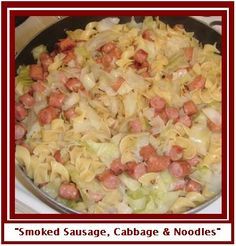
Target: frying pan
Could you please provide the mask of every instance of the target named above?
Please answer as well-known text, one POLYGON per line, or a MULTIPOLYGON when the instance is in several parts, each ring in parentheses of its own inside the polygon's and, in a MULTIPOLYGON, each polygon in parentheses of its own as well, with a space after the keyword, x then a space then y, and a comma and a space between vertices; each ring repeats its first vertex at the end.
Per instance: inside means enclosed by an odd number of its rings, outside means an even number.
MULTIPOLYGON (((84 29, 86 25, 90 22, 94 21, 98 21, 106 17, 103 16, 77 16, 75 17, 67 17, 50 26, 40 33, 32 40, 28 43, 24 49, 18 54, 15 61, 16 65, 16 70, 21 65, 26 65, 31 64, 35 62, 31 53, 32 49, 38 45, 43 44, 47 46, 48 51, 52 51, 55 47, 55 44, 58 40, 66 37, 65 31, 67 30, 84 29)), ((203 44, 216 44, 217 49, 221 51, 221 35, 210 27, 190 17, 182 16, 161 16, 160 20, 169 25, 173 26, 176 24, 183 24, 187 32, 194 32, 194 37, 199 40, 203 44)), ((80 212, 71 209, 58 202, 45 193, 36 186, 34 184, 32 180, 27 176, 22 168, 18 165, 16 165, 16 175, 20 182, 31 192, 37 196, 41 200, 62 213, 78 213, 80 212)), ((186 213, 195 213, 199 211, 205 207, 209 205, 218 198, 221 194, 219 193, 210 200, 199 206, 193 209, 188 210, 186 213)), ((120 23, 125 23, 130 21, 131 16, 118 16, 120 19, 120 23)), ((144 18, 143 16, 136 16, 135 18, 136 22, 142 22, 144 18)))

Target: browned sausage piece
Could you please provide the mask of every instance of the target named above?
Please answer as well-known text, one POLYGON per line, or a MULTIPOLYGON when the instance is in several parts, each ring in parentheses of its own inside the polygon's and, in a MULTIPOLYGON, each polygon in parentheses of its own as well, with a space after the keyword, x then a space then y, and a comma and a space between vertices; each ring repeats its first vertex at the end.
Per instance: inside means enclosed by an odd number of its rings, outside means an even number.
POLYGON ((164 170, 167 169, 170 164, 170 158, 167 156, 162 156, 154 155, 150 157, 147 162, 147 171, 150 172, 159 172, 164 170))
POLYGON ((59 48, 59 50, 63 52, 66 51, 67 51, 74 48, 76 45, 75 41, 74 41, 67 37, 68 38, 62 39, 57 43, 57 44, 59 48))
POLYGON ((195 156, 191 159, 187 159, 186 161, 192 166, 196 166, 200 161, 201 160, 199 156, 195 155, 197 156, 195 156))
POLYGON ((65 95, 59 91, 55 91, 53 92, 52 92, 49 98, 49 103, 48 101, 49 106, 55 107, 57 108, 61 108, 62 105, 65 98, 65 95))
POLYGON ((185 161, 175 161, 170 164, 168 168, 171 175, 177 178, 182 178, 190 174, 191 172, 191 167, 189 163, 185 161))
POLYGON ((105 70, 110 71, 112 69, 112 65, 113 57, 111 54, 104 54, 101 59, 101 62, 105 70))
POLYGON ((64 110, 64 115, 67 120, 69 121, 76 116, 76 113, 74 108, 73 107, 69 109, 65 111, 64 110))
POLYGON ((144 161, 147 161, 151 156, 156 155, 156 150, 150 145, 145 145, 147 146, 143 146, 140 150, 140 152, 139 152, 144 161))
POLYGON ((179 112, 177 108, 171 107, 167 107, 166 106, 165 111, 169 120, 173 120, 173 122, 176 122, 179 117, 179 112))
POLYGON ((183 190, 185 188, 186 184, 186 180, 182 179, 178 180, 176 182, 171 184, 170 186, 170 190, 172 191, 183 190))
POLYGON ((186 102, 185 102, 183 106, 184 112, 189 116, 190 116, 198 112, 198 109, 195 103, 191 100, 190 100, 186 102))
POLYGON ((67 88, 71 91, 78 92, 79 90, 83 90, 85 89, 83 85, 78 78, 70 78, 65 84, 67 88))
POLYGON ((116 60, 121 58, 122 52, 120 48, 116 47, 110 52, 110 55, 116 60))
POLYGON ((24 125, 22 124, 15 124, 15 140, 19 140, 23 138, 24 137, 26 133, 26 129, 24 125))
POLYGON ((65 52, 66 56, 63 58, 63 63, 66 64, 67 64, 71 61, 75 59, 76 59, 76 54, 75 56, 74 50, 70 50, 65 52))
POLYGON ((221 130, 221 125, 218 125, 214 123, 210 120, 208 118, 207 124, 208 128, 213 132, 220 132, 221 130))
POLYGON ((38 81, 33 83, 32 86, 33 91, 36 92, 42 92, 46 89, 46 85, 43 81, 39 80, 38 81))
POLYGON ((42 54, 41 53, 39 58, 43 68, 43 70, 47 72, 48 71, 48 67, 53 63, 53 59, 48 53, 44 52, 42 54))
POLYGON ((135 179, 138 179, 147 172, 145 163, 139 163, 139 164, 135 162, 128 162, 126 165, 126 171, 128 175, 135 179))
POLYGON ((142 127, 141 122, 137 119, 133 119, 135 120, 131 120, 129 123, 129 127, 131 132, 134 133, 140 133, 142 131, 142 127))
POLYGON ((152 30, 148 29, 146 29, 142 34, 143 39, 150 41, 154 41, 153 36, 154 34, 152 30))
POLYGON ((107 54, 111 52, 111 51, 115 49, 116 45, 112 42, 110 42, 106 43, 104 46, 103 45, 101 49, 102 51, 103 52, 107 54))
POLYGON ((182 123, 184 126, 185 124, 185 126, 190 128, 192 126, 192 122, 191 118, 187 115, 185 115, 181 116, 178 120, 178 122, 182 123))
POLYGON ((125 169, 125 165, 122 163, 120 158, 113 160, 110 166, 111 171, 116 175, 118 175, 122 173, 125 169))
POLYGON ((185 189, 187 192, 200 192, 202 189, 202 185, 199 183, 195 181, 190 179, 187 183, 185 189))
POLYGON ((118 177, 111 172, 111 170, 105 170, 102 174, 98 175, 98 178, 107 189, 117 189, 120 184, 120 181, 118 177))
POLYGON ((183 156, 183 150, 180 146, 176 145, 173 145, 171 148, 170 152, 169 150, 169 155, 171 160, 174 161, 180 160, 183 156))
POLYGON ((142 64, 147 60, 148 54, 147 52, 142 49, 139 49, 134 55, 134 61, 140 64, 142 64))
POLYGON ((18 103, 15 105, 15 117, 17 121, 22 121, 27 115, 28 114, 27 111, 22 104, 18 103))
POLYGON ((19 101, 23 104, 25 108, 31 108, 35 103, 35 99, 28 93, 25 94, 19 97, 19 101))
POLYGON ((103 194, 89 190, 88 191, 88 196, 91 201, 98 202, 102 200, 104 196, 104 194, 103 194))
POLYGON ((59 188, 59 196, 62 198, 69 200, 73 200, 75 201, 79 199, 80 197, 80 193, 78 189, 76 187, 74 183, 62 183, 59 188))
POLYGON ((38 114, 38 119, 41 125, 43 125, 51 123, 51 121, 55 119, 59 116, 60 110, 57 108, 56 108, 49 106, 49 107, 42 109, 38 114))
POLYGON ((118 91, 121 85, 124 83, 125 79, 123 77, 119 76, 116 81, 112 84, 112 88, 114 91, 118 91))
POLYGON ((65 159, 64 161, 61 155, 61 151, 60 150, 56 150, 54 154, 54 157, 56 161, 61 163, 64 164, 65 163, 65 159))
POLYGON ((202 89, 206 86, 205 85, 206 80, 203 76, 199 75, 195 77, 193 81, 189 84, 188 83, 188 87, 190 91, 198 89, 202 89))
POLYGON ((150 101, 150 106, 155 109, 156 112, 161 112, 165 107, 166 103, 164 99, 158 96, 153 97, 150 101))
POLYGON ((191 61, 193 56, 193 47, 188 47, 184 48, 184 55, 187 60, 187 61, 191 61))
POLYGON ((159 116, 163 121, 165 125, 168 121, 168 117, 164 108, 162 111, 158 112, 158 109, 155 109, 155 116, 159 116))
POLYGON ((44 78, 44 72, 42 66, 37 64, 32 64, 31 66, 30 64, 30 69, 29 74, 32 79, 37 81, 38 80, 43 80, 44 78))

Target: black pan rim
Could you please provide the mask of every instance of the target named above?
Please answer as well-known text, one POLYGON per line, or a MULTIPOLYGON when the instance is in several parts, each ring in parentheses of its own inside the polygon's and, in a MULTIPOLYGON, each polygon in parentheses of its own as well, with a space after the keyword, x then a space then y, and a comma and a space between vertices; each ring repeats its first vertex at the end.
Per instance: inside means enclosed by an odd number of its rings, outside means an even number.
MULTIPOLYGON (((53 23, 47 27, 46 27, 39 32, 34 35, 25 45, 23 48, 18 51, 15 57, 16 64, 18 61, 18 60, 25 50, 30 46, 32 42, 38 38, 39 36, 43 35, 46 31, 55 27, 62 23, 71 18, 74 18, 74 16, 62 16, 57 22, 53 23)), ((210 30, 217 35, 218 35, 218 38, 221 38, 222 35, 216 30, 213 28, 209 26, 201 20, 198 20, 190 16, 182 16, 192 21, 193 22, 200 24, 205 28, 210 30)), ((167 17, 168 18, 179 18, 179 16, 159 16, 160 20, 167 17)), ((134 17, 132 16, 118 16, 121 17, 127 17, 129 18, 134 17)), ((140 17, 142 18, 146 16, 135 16, 133 16, 135 17, 140 17)), ((100 19, 102 19, 105 17, 103 16, 99 16, 100 19)), ((96 18, 98 16, 92 16, 92 18, 96 18)), ((35 47, 37 46, 35 46, 31 48, 31 50, 35 47)), ((105 16, 108 17, 114 17, 112 16, 105 16)), ((65 30, 63 30, 64 32, 65 34, 65 30)), ((221 42, 219 45, 221 46, 221 42)), ((18 68, 18 66, 15 67, 18 68)), ((71 29, 66 29, 69 30, 71 29)), ((90 15, 89 17, 91 17, 90 15)), ((79 26, 78 27, 79 29, 79 26)))

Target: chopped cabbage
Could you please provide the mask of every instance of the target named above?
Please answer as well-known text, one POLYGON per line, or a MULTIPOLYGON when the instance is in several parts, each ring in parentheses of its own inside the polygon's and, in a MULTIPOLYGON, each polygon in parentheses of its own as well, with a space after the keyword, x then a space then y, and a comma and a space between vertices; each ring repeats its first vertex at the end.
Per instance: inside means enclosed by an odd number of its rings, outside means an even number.
POLYGON ((86 69, 83 69, 81 72, 80 80, 85 88, 86 90, 90 90, 94 87, 96 83, 95 82, 95 78, 92 72, 88 73, 87 73, 86 69))
POLYGON ((35 60, 38 60, 40 56, 42 53, 46 53, 47 52, 47 48, 46 46, 42 44, 43 45, 40 45, 36 47, 31 51, 33 56, 35 60))
POLYGON ((120 179, 129 190, 134 191, 138 190, 140 188, 141 184, 137 181, 131 178, 124 174, 123 174, 119 176, 120 179))
POLYGON ((48 70, 50 72, 56 71, 58 69, 62 66, 64 57, 65 57, 65 54, 61 53, 60 53, 56 55, 52 64, 49 65, 48 70))
POLYGON ((16 89, 19 93, 20 94, 22 95, 24 91, 25 87, 27 88, 31 86, 34 81, 31 78, 29 74, 29 71, 30 67, 28 66, 26 66, 22 65, 24 66, 19 66, 18 71, 17 69, 17 74, 18 74, 16 78, 16 89))
POLYGON ((109 166, 112 161, 120 156, 119 147, 112 143, 97 143, 91 140, 87 140, 86 143, 88 147, 89 150, 91 150, 96 153, 96 154, 105 165, 109 166))
POLYGON ((197 124, 193 126, 192 127, 189 132, 189 137, 190 139, 194 144, 196 148, 198 153, 202 155, 206 155, 208 151, 210 140, 210 138, 211 134, 209 130, 206 126, 198 124, 197 124))
POLYGON ((108 30, 97 34, 96 36, 92 38, 88 41, 86 46, 88 51, 91 52, 93 52, 101 47, 108 42, 115 40, 119 37, 119 34, 110 30, 108 30))
POLYGON ((156 21, 152 19, 154 18, 152 16, 148 16, 144 18, 143 25, 143 29, 155 29, 157 25, 156 21))
POLYGON ((118 19, 120 18, 113 17, 109 17, 104 19, 103 19, 97 23, 97 29, 100 33, 101 32, 112 29, 113 26, 118 24, 120 20, 118 19))
POLYGON ((209 107, 207 108, 202 109, 203 112, 213 123, 217 125, 221 125, 221 114, 216 110, 212 108, 209 107))
POLYGON ((124 96, 123 102, 125 111, 125 116, 128 117, 129 117, 135 114, 137 109, 137 94, 133 92, 131 92, 125 95, 124 96))

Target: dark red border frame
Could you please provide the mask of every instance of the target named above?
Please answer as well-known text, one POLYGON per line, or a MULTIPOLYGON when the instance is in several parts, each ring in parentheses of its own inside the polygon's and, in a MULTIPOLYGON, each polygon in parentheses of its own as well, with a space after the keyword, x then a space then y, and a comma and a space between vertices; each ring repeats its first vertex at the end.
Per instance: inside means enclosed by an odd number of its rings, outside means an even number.
MULTIPOLYGON (((234 108, 233 102, 234 100, 233 68, 234 60, 233 53, 234 38, 232 34, 234 30, 234 18, 233 11, 234 6, 233 2, 138 2, 134 3, 128 2, 68 2, 14 2, 2 2, 2 42, 3 62, 7 57, 7 34, 7 9, 11 7, 17 8, 20 7, 56 7, 72 7, 98 7, 102 8, 111 7, 137 7, 141 10, 129 12, 130 11, 107 11, 103 10, 99 11, 80 11, 79 15, 89 15, 96 12, 100 15, 147 15, 147 11, 142 11, 142 7, 177 7, 181 9, 177 11, 148 11, 149 15, 165 15, 218 15, 222 16, 223 26, 226 26, 226 11, 219 10, 187 11, 183 8, 190 7, 211 7, 218 8, 223 7, 229 9, 230 34, 230 60, 229 64, 230 74, 230 86, 229 90, 230 96, 230 118, 229 125, 231 133, 230 136, 230 146, 228 146, 230 151, 230 160, 233 161, 234 150, 233 142, 234 120, 233 116, 234 108)), ((54 219, 71 219, 63 222, 76 223, 94 222, 105 223, 113 223, 104 219, 113 219, 116 223, 131 222, 142 223, 146 222, 153 223, 158 223, 162 219, 166 219, 164 223, 180 223, 170 219, 189 219, 180 222, 183 223, 189 223, 197 219, 218 219, 213 221, 195 221, 195 223, 215 223, 219 222, 223 223, 230 222, 232 225, 232 243, 234 239, 233 231, 234 223, 234 204, 233 197, 234 193, 233 180, 233 162, 230 165, 230 172, 229 189, 230 199, 229 220, 224 222, 219 219, 225 219, 227 215, 227 204, 223 201, 227 201, 227 196, 226 188, 222 191, 222 214, 216 214, 206 215, 202 214, 182 215, 132 215, 128 216, 120 215, 115 216, 105 215, 70 215, 66 214, 54 215, 47 214, 43 215, 37 214, 38 215, 27 214, 25 215, 15 214, 15 186, 14 149, 14 140, 11 139, 10 157, 11 155, 10 205, 7 204, 6 183, 6 165, 7 161, 6 150, 7 130, 6 121, 2 121, 2 138, 3 142, 2 147, 2 216, 2 235, 4 235, 3 225, 7 222, 7 207, 10 206, 10 218, 17 220, 8 222, 13 223, 28 223, 19 219, 34 219, 31 223, 43 223, 48 222, 53 223, 57 223, 54 219), (52 219, 49 221, 36 221, 35 219, 52 219), (139 219, 146 219, 146 221, 142 221, 139 219), (133 221, 126 221, 127 218, 133 221)), ((10 82, 14 89, 14 73, 15 69, 14 64, 15 55, 14 48, 14 22, 15 16, 26 15, 78 15, 78 11, 26 11, 14 11, 10 13, 11 28, 10 26, 11 39, 10 48, 11 52, 10 56, 11 64, 10 70, 11 76, 10 82)), ((226 28, 222 28, 222 59, 223 81, 226 81, 226 28)), ((227 114, 227 110, 223 110, 223 130, 224 128, 222 159, 226 160, 227 149, 226 128, 227 124, 226 120, 227 114)), ((7 119, 6 111, 7 113, 6 97, 7 93, 6 84, 2 82, 2 119, 7 119)), ((6 66, 7 63, 2 62, 2 81, 7 81, 6 66)), ((226 97, 223 97, 223 109, 226 109, 227 105, 226 97)), ((222 94, 226 96, 226 86, 222 86, 222 94)), ((10 107, 12 112, 14 112, 14 102, 12 101, 10 107)), ((10 127, 10 133, 14 132, 14 123, 10 127)), ((226 179, 222 179, 222 186, 226 187, 226 183, 226 179)), ((14 99, 14 91, 10 91, 10 97, 14 99)), ((227 169, 223 168, 222 176, 226 175, 227 169)), ((98 242, 101 243, 112 243, 110 242, 98 242)), ((221 242, 211 242, 214 243, 223 243, 221 242)), ((181 242, 172 242, 176 244, 181 242)), ((196 243, 204 243, 202 242, 193 242, 196 243)), ((77 242, 69 242, 72 243, 79 243, 77 242)), ((131 242, 134 243, 141 243, 139 242, 131 242)), ((156 243, 154 242, 146 242, 149 243, 156 243)))

